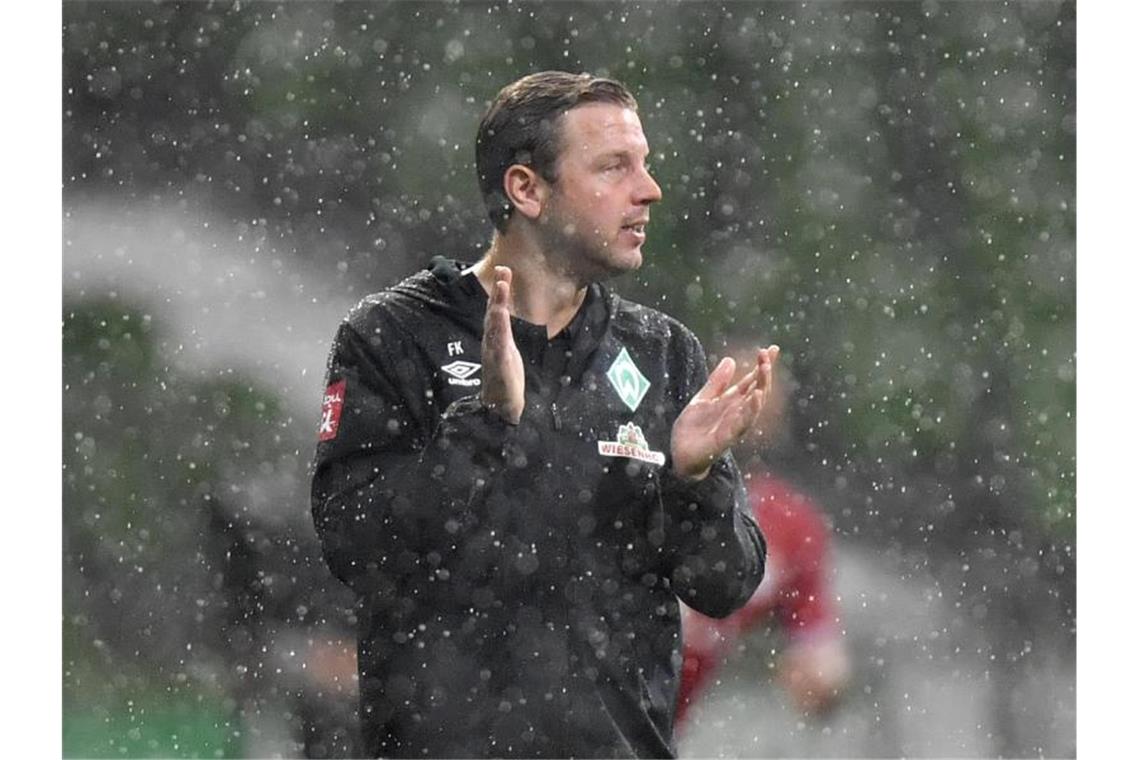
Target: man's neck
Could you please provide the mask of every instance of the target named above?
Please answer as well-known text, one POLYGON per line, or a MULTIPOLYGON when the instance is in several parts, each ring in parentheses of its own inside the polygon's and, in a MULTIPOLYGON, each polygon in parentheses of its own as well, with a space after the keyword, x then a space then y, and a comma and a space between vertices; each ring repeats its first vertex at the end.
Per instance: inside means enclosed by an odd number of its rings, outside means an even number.
POLYGON ((533 324, 546 326, 548 337, 555 337, 574 318, 586 295, 586 284, 580 282, 557 266, 554 259, 541 250, 534 241, 520 237, 511 239, 496 233, 490 247, 481 260, 472 268, 485 290, 490 293, 495 266, 506 266, 512 270, 511 307, 512 314, 533 324))

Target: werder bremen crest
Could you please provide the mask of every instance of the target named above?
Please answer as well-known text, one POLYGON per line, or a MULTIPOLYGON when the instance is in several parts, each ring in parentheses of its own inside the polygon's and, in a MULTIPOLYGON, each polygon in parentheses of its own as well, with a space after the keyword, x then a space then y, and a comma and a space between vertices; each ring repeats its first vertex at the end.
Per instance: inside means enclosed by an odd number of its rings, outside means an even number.
POLYGON ((629 356, 627 349, 623 347, 620 353, 611 365, 606 374, 610 382, 618 394, 619 398, 626 404, 631 411, 635 411, 652 384, 640 371, 629 356))

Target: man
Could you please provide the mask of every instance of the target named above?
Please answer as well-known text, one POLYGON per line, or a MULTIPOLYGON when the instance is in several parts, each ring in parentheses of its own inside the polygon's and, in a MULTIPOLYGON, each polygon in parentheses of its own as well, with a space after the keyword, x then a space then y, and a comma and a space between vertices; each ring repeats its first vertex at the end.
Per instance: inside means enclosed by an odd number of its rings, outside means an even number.
POLYGON ((763 575, 765 550, 728 449, 752 424, 769 391, 778 348, 761 349, 745 379, 732 385, 733 361, 722 362, 707 379, 704 355, 694 335, 670 317, 611 295, 599 281, 640 266, 650 206, 662 196, 645 165, 648 148, 631 94, 616 81, 546 71, 523 78, 501 90, 480 124, 475 150, 479 181, 496 232, 485 256, 471 268, 437 257, 430 268, 359 304, 340 327, 332 349, 313 482, 313 514, 329 567, 360 596, 358 642, 362 730, 368 753, 389 756, 673 756, 672 728, 680 661, 678 597, 707 615, 724 616, 748 600, 763 575))

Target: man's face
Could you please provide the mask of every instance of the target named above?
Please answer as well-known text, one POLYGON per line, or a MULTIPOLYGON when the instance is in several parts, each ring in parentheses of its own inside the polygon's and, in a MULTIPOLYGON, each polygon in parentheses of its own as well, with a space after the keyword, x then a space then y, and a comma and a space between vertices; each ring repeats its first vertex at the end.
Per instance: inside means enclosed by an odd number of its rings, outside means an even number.
POLYGON ((561 117, 560 154, 556 164, 556 179, 539 220, 547 234, 549 252, 562 256, 567 267, 589 280, 633 270, 640 267, 650 204, 661 199, 661 189, 647 171, 646 162, 649 148, 636 112, 617 104, 591 103, 573 108, 561 117))

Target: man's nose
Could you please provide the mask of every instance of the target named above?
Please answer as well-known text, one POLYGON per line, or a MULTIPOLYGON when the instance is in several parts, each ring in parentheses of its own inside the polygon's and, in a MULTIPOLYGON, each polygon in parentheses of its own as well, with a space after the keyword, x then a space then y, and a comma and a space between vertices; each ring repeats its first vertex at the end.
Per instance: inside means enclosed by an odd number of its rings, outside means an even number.
POLYGON ((661 200, 662 196, 661 189, 648 170, 643 168, 641 171, 642 176, 637 191, 637 202, 642 205, 647 205, 661 200))

